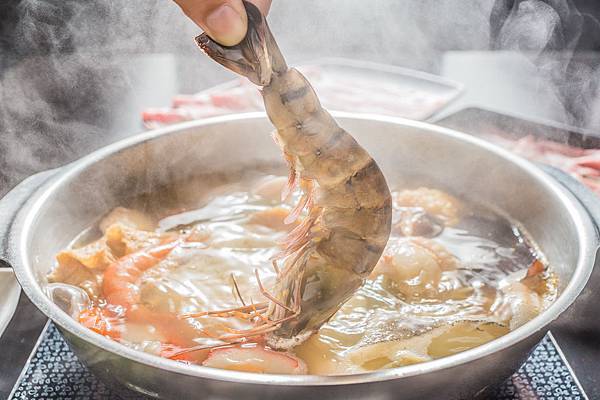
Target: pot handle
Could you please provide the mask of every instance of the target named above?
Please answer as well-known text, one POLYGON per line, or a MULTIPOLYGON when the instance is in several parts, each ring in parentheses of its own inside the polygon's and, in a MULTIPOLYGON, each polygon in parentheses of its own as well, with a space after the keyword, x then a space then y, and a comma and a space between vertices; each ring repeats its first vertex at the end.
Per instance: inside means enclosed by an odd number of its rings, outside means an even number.
MULTIPOLYGON (((588 348, 596 352, 600 345, 600 321, 597 317, 598 311, 598 301, 600 297, 600 198, 582 184, 566 173, 553 167, 539 165, 543 170, 554 178, 578 199, 594 221, 596 232, 596 243, 597 247, 592 274, 582 292, 575 301, 551 326, 551 330, 560 343, 566 356, 572 360, 581 360, 581 352, 588 348)), ((595 368, 595 364, 584 367, 595 368)))
POLYGON ((594 222, 596 230, 596 238, 600 246, 600 199, 598 195, 594 193, 574 178, 563 171, 557 168, 548 165, 538 164, 539 167, 556 180, 577 198, 581 204, 586 210, 594 222))
POLYGON ((58 168, 37 173, 27 178, 20 183, 7 193, 4 197, 0 199, 0 268, 5 267, 11 267, 10 262, 11 258, 10 253, 10 236, 13 229, 16 217, 18 213, 22 208, 26 202, 37 189, 58 171, 58 168))

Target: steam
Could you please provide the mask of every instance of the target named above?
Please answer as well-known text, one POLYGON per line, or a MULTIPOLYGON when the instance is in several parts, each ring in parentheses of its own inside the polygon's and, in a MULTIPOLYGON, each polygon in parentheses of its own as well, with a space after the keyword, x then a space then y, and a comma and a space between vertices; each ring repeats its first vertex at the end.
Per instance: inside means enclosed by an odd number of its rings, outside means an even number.
POLYGON ((519 51, 530 52, 537 56, 542 53, 545 49, 552 41, 558 26, 560 25, 560 18, 555 10, 549 5, 540 1, 532 0, 528 0, 519 4, 515 7, 502 27, 500 33, 498 40, 501 48, 519 51))
POLYGON ((167 7, 158 15, 152 15, 159 1, 141 0, 105 2, 90 2, 50 0, 24 0, 13 4, 9 12, 15 16, 4 20, 0 68, 0 196, 20 180, 34 172, 63 165, 114 139, 114 129, 123 125, 123 116, 120 112, 130 99, 136 72, 129 68, 128 55, 144 49, 149 52, 156 50, 163 29, 157 18, 175 14, 176 9, 167 7))
POLYGON ((556 94, 563 105, 569 124, 598 130, 598 107, 600 76, 600 61, 584 53, 586 39, 596 45, 596 51, 600 51, 600 38, 592 35, 600 35, 600 23, 590 15, 580 13, 569 0, 524 0, 513 2, 512 8, 499 7, 492 11, 492 18, 506 21, 492 35, 492 48, 521 52, 537 67, 541 75, 547 79, 549 87, 553 87, 556 94), (508 9, 508 14, 503 13, 508 9))
MULTIPOLYGON (((0 195, 26 176, 40 170, 62 165, 122 136, 140 131, 139 114, 144 107, 168 105, 168 97, 177 92, 192 93, 232 77, 199 53, 191 39, 199 31, 170 0, 123 0, 82 2, 74 0, 23 0, 9 10, 14 16, 1 23, 0 50, 0 195), (161 57, 147 57, 160 52, 161 57)), ((296 1, 274 0, 270 18, 272 28, 291 64, 328 56, 356 58, 439 72, 441 55, 446 50, 506 50, 523 54, 552 88, 563 106, 570 123, 600 130, 599 64, 576 49, 590 39, 583 31, 591 32, 599 26, 595 19, 577 10, 569 0, 445 0, 367 1, 359 0, 310 0, 296 1)))

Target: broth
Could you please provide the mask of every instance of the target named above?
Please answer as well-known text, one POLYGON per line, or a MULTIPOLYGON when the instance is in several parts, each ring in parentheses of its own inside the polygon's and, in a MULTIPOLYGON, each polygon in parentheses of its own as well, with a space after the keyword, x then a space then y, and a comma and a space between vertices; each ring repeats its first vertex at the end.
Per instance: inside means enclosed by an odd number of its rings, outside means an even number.
POLYGON ((402 187, 394 191, 393 231, 383 257, 363 286, 316 334, 286 354, 266 349, 259 335, 242 344, 185 352, 190 343, 206 347, 222 344, 213 339, 216 334, 252 327, 248 320, 211 315, 200 318, 180 318, 193 313, 233 308, 265 300, 257 283, 257 274, 266 288, 277 278, 270 259, 278 252, 278 243, 290 228, 282 222, 296 198, 282 204, 278 195, 286 177, 260 176, 223 186, 222 180, 205 180, 194 184, 213 188, 202 198, 202 204, 193 206, 179 194, 166 188, 160 202, 142 196, 128 205, 146 212, 117 209, 74 241, 73 247, 59 254, 57 265, 49 278, 54 299, 61 290, 81 305, 68 307, 73 317, 97 332, 136 349, 186 362, 251 372, 333 374, 355 373, 418 363, 454 354, 490 341, 527 322, 551 303, 556 295, 556 280, 528 235, 515 223, 488 207, 454 197, 440 190, 402 187), (107 285, 111 264, 131 262, 141 250, 166 246, 182 234, 194 239, 169 249, 164 257, 153 254, 157 262, 124 285, 107 285), (175 209, 168 204, 184 205, 185 209, 175 209))

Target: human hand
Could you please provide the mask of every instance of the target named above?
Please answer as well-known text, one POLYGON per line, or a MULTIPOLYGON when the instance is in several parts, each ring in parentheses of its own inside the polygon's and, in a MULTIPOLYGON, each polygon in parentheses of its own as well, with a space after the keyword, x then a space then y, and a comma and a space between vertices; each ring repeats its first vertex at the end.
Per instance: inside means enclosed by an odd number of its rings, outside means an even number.
MULTIPOLYGON (((237 44, 245 37, 247 29, 247 16, 243 5, 242 0, 174 0, 181 8, 185 14, 208 34, 213 39, 223 45, 228 46, 232 46, 237 44)), ((259 8, 265 16, 268 12, 271 4, 271 0, 248 0, 259 8)))

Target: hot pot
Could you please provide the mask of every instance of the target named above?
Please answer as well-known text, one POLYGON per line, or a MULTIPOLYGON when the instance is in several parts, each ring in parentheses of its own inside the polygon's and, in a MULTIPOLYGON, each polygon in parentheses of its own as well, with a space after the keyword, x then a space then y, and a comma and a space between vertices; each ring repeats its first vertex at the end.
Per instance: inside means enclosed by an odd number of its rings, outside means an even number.
POLYGON ((2 257, 13 269, 24 291, 40 310, 55 322, 79 358, 100 378, 112 386, 137 391, 156 398, 257 398, 421 399, 428 398, 456 399, 470 397, 503 380, 516 370, 550 327, 580 324, 590 311, 588 299, 597 285, 592 277, 599 244, 597 230, 599 207, 595 198, 580 185, 565 175, 554 172, 554 178, 536 166, 486 142, 451 130, 418 122, 380 116, 337 114, 339 123, 354 135, 380 165, 391 185, 403 182, 409 176, 418 177, 419 182, 449 189, 456 194, 488 203, 502 210, 521 223, 539 245, 560 278, 560 296, 552 306, 527 324, 496 340, 463 353, 421 364, 363 374, 331 377, 311 376, 260 375, 187 365, 132 350, 82 327, 48 299, 45 293, 46 275, 53 264, 54 255, 100 216, 114 207, 125 204, 131 196, 174 181, 183 181, 200 173, 251 169, 259 165, 282 166, 282 156, 270 138, 271 125, 262 113, 221 117, 183 124, 142 134, 107 146, 67 166, 30 177, 10 192, 0 203, 0 232, 2 257))

